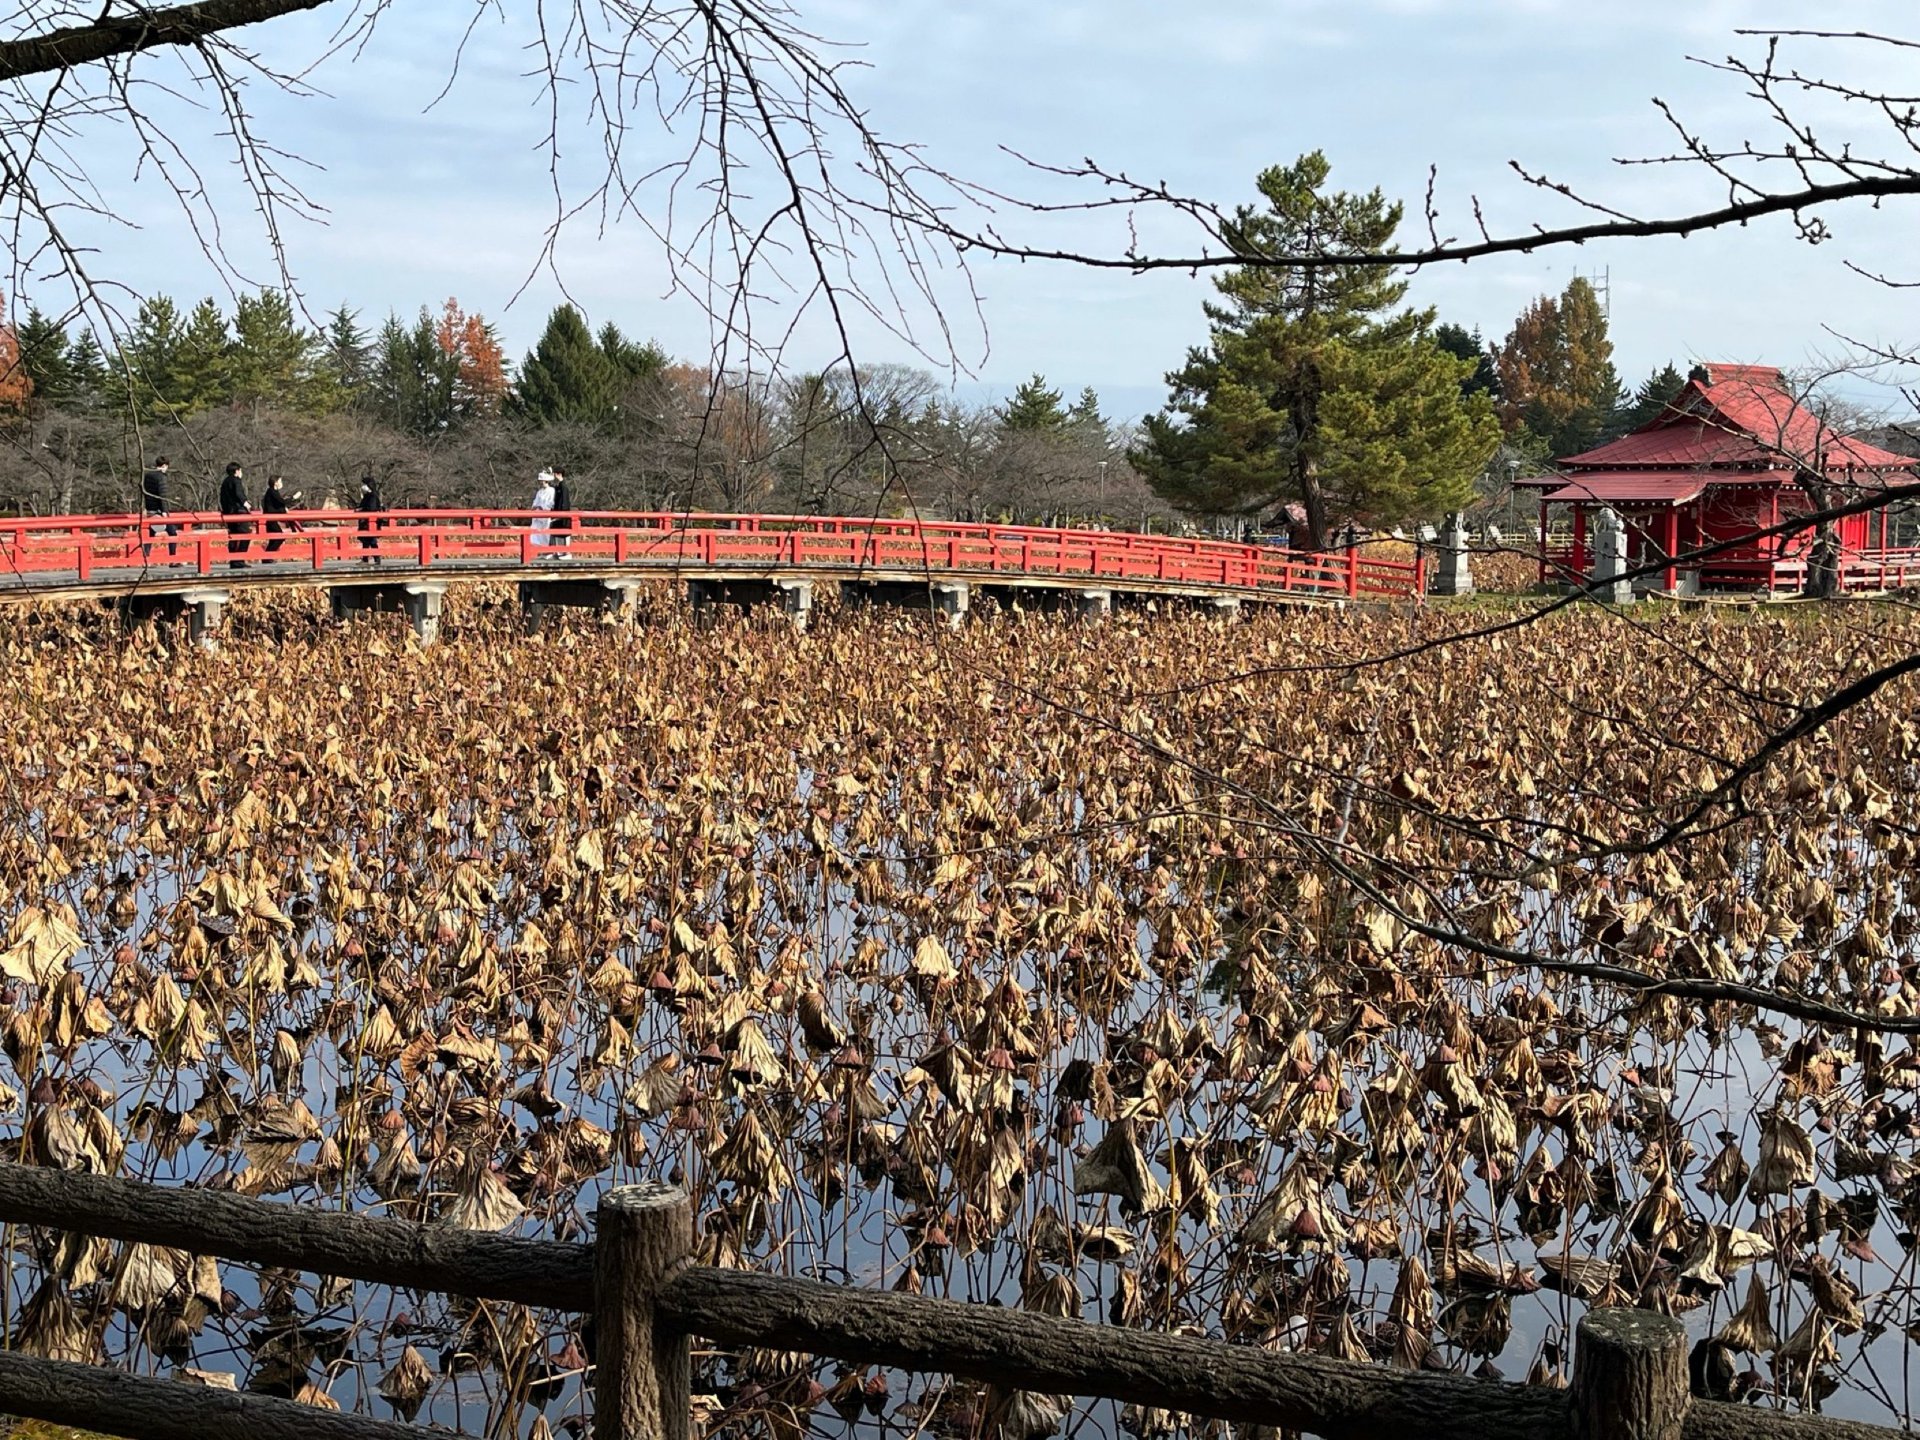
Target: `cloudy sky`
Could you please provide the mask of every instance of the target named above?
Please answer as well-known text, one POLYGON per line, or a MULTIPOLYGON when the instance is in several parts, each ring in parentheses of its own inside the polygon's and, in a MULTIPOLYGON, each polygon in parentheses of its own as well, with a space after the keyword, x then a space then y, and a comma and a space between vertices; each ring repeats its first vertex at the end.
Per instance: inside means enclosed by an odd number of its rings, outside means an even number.
MULTIPOLYGON (((1266 0, 980 0, 937 5, 905 0, 795 0, 801 21, 847 47, 845 85, 885 137, 919 145, 928 164, 983 185, 1052 202, 1095 193, 1022 165, 1009 152, 1060 165, 1084 158, 1210 201, 1241 201, 1260 167, 1323 148, 1343 189, 1378 186, 1411 204, 1407 238, 1416 239, 1429 167, 1437 165, 1443 229, 1466 233, 1475 196, 1499 232, 1582 219, 1569 203, 1524 186, 1508 167, 1513 160, 1641 215, 1723 204, 1726 190, 1698 172, 1613 163, 1670 150, 1675 138, 1653 97, 1720 142, 1764 136, 1764 118, 1735 79, 1696 62, 1760 51, 1736 26, 1804 24, 1813 7, 1767 0, 1266 0)), ((556 201, 541 137, 550 129, 526 5, 481 15, 443 99, 472 0, 410 0, 361 48, 325 60, 307 77, 317 93, 296 100, 255 82, 246 93, 259 135, 303 160, 293 173, 326 217, 286 231, 291 269, 316 314, 344 299, 372 317, 453 297, 494 319, 517 356, 565 290, 590 313, 690 357, 710 353, 710 324, 700 305, 673 292, 661 239, 667 196, 658 183, 639 196, 650 225, 582 216, 564 233, 549 271, 538 264, 556 201)), ((1501 335, 1524 302, 1580 273, 1609 275, 1618 364, 1629 383, 1671 357, 1803 363, 1839 348, 1824 327, 1888 345, 1920 341, 1920 291, 1888 290, 1849 272, 1844 261, 1920 280, 1913 202, 1834 211, 1835 240, 1810 247, 1785 217, 1690 240, 1624 242, 1451 267, 1417 276, 1412 296, 1452 320, 1501 335)), ((1093 384, 1123 416, 1156 404, 1163 374, 1201 336, 1205 280, 974 259, 970 282, 951 272, 938 279, 967 389, 1002 388, 1035 370, 1070 388, 1093 384)), ((74 148, 125 225, 72 222, 98 274, 184 299, 227 291, 154 170, 137 172, 124 135, 101 130, 79 136, 74 148)), ((201 164, 239 274, 269 280, 273 267, 212 115, 154 96, 163 125, 201 164)), ((1920 92, 1920 53, 1842 42, 1806 43, 1792 55, 1805 70, 1920 92)), ((993 218, 1002 233, 1111 254, 1125 247, 1129 217, 1112 211, 1037 219, 1002 206, 993 218)), ((302 72, 329 47, 342 0, 247 33, 271 68, 302 72)), ((560 178, 571 200, 595 175, 599 146, 575 86, 562 101, 560 178)), ((1890 153, 1865 106, 1825 108, 1820 134, 1890 153)), ((655 121, 629 133, 627 162, 635 172, 680 152, 655 121)), ((903 340, 855 319, 861 359, 926 363, 903 340)), ((830 335, 817 308, 787 348, 793 364, 830 359, 830 335)), ((1849 0, 1846 28, 1900 30, 1902 13, 1880 0, 1849 0)), ((1191 249, 1193 233, 1152 215, 1134 218, 1150 244, 1191 249)), ((925 307, 908 307, 914 333, 937 360, 949 356, 925 307)), ((698 196, 677 199, 682 236, 698 196)))

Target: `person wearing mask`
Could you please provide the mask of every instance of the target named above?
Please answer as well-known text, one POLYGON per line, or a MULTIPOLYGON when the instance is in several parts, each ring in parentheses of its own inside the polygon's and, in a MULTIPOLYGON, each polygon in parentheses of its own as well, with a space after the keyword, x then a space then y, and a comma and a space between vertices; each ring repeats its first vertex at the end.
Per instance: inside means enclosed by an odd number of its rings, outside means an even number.
MULTIPOLYGON (((355 509, 364 516, 376 515, 385 509, 377 480, 370 468, 361 477, 359 497, 355 509)), ((367 552, 362 558, 362 564, 377 560, 376 550, 377 542, 374 532, 379 523, 369 518, 364 518, 359 522, 361 547, 367 552)))
MULTIPOLYGON (((555 518, 553 524, 555 530, 561 532, 571 531, 575 526, 572 516, 573 502, 565 473, 558 467, 552 467, 555 518)), ((555 543, 564 547, 570 543, 570 536, 563 533, 555 536, 555 543)))
MULTIPOLYGON (((163 455, 157 457, 143 475, 141 487, 142 514, 150 519, 149 536, 164 534, 168 536, 167 555, 169 559, 175 558, 177 548, 172 537, 178 534, 178 527, 171 523, 163 523, 162 517, 169 515, 169 459, 163 455)), ((153 547, 150 540, 143 551, 150 559, 153 547)))
MULTIPOLYGON (((555 509, 556 497, 555 477, 550 469, 543 469, 537 478, 537 486, 531 502, 531 509, 537 512, 551 512, 555 509)), ((553 523, 550 514, 540 514, 533 518, 531 526, 533 533, 531 544, 536 547, 544 547, 551 543, 550 531, 553 523)))
MULTIPOLYGON (((290 496, 285 490, 283 476, 276 474, 269 477, 261 502, 261 512, 268 516, 285 516, 290 508, 289 500, 299 500, 298 492, 290 496)), ((276 553, 284 542, 279 536, 299 528, 294 523, 281 519, 268 519, 265 524, 266 531, 275 537, 264 544, 268 554, 276 553)))
POLYGON ((254 508, 247 493, 243 469, 237 461, 227 465, 219 494, 219 511, 226 518, 229 535, 229 565, 238 569, 249 563, 244 559, 249 543, 247 538, 253 522, 239 518, 253 514, 254 508))

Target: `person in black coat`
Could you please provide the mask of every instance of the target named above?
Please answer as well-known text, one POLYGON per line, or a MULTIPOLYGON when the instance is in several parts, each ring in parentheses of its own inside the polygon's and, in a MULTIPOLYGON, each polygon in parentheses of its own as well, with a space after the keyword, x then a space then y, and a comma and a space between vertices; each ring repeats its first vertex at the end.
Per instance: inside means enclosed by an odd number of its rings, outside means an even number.
POLYGON ((227 464, 219 495, 219 509, 221 514, 228 517, 230 566, 237 568, 247 564, 244 558, 249 544, 247 537, 253 527, 250 521, 232 518, 253 514, 254 507, 247 493, 243 469, 238 462, 227 464))
MULTIPOLYGON (((166 534, 169 538, 167 549, 168 557, 173 558, 177 551, 171 537, 178 533, 178 526, 159 520, 169 514, 169 462, 166 456, 158 456, 142 477, 141 490, 142 513, 151 519, 150 535, 166 534)), ((150 556, 152 547, 149 543, 146 553, 150 556)))
MULTIPOLYGON (((362 476, 360 494, 355 509, 364 516, 370 516, 385 510, 377 480, 370 469, 362 476)), ((378 558, 374 553, 377 542, 373 532, 378 522, 364 518, 360 523, 360 542, 363 549, 369 553, 363 556, 363 563, 378 558)))
MULTIPOLYGON (((570 512, 574 508, 569 485, 564 472, 558 467, 552 467, 554 491, 554 517, 551 528, 556 531, 569 531, 574 528, 574 522, 570 512)), ((563 547, 569 543, 569 536, 561 535, 555 542, 563 547)))
MULTIPOLYGON (((261 502, 261 513, 270 516, 284 516, 289 510, 289 497, 284 488, 284 478, 276 474, 269 477, 261 502)), ((265 525, 266 531, 277 538, 266 541, 265 550, 270 554, 277 552, 284 542, 278 537, 286 532, 297 528, 290 522, 278 519, 268 519, 265 525)))

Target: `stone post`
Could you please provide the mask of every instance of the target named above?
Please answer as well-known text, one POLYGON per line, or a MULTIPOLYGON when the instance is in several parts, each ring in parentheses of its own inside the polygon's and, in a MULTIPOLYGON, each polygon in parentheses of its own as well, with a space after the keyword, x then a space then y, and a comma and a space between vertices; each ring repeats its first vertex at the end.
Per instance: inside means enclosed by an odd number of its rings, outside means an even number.
POLYGON ((1467 530, 1463 513, 1455 512, 1447 517, 1439 533, 1437 544, 1433 593, 1440 596, 1463 597, 1474 593, 1468 548, 1467 530))
POLYGON ((1605 603, 1623 605, 1633 603, 1635 597, 1631 581, 1626 579, 1628 534, 1624 522, 1612 508, 1601 506, 1593 514, 1593 531, 1592 594, 1605 603))

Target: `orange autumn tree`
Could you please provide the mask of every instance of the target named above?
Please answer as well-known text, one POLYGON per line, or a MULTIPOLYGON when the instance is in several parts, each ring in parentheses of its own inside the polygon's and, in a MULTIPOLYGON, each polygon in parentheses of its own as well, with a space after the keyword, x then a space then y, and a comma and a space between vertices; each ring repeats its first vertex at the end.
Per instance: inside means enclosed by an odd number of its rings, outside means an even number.
POLYGON ((503 350, 492 327, 479 313, 465 314, 455 298, 448 298, 434 336, 443 353, 456 363, 454 403, 458 413, 469 416, 489 416, 498 414, 507 390, 506 364, 503 350))
MULTIPOLYGON (((18 334, 11 323, 0 322, 0 413, 15 415, 24 414, 33 392, 32 381, 22 360, 18 334)), ((5 310, 5 297, 0 295, 0 312, 5 310)))

